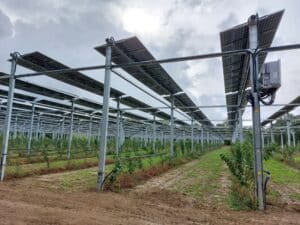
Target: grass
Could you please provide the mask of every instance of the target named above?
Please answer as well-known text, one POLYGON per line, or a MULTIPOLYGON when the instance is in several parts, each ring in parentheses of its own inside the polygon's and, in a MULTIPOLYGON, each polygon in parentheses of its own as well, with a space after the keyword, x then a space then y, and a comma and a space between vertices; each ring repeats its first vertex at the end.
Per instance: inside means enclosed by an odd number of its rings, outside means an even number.
MULTIPOLYGON (((34 175, 38 175, 58 172, 70 170, 74 170, 92 167, 97 165, 98 161, 98 157, 94 157, 92 158, 75 159, 67 160, 54 161, 49 164, 49 168, 46 163, 40 163, 24 164, 11 166, 7 166, 6 171, 6 178, 17 178, 30 176, 34 175)), ((107 163, 111 163, 112 161, 111 157, 108 157, 107 162, 107 163)))
POLYGON ((270 172, 271 174, 271 181, 277 184, 281 184, 290 185, 290 184, 300 187, 300 171, 274 159, 270 159, 270 160, 264 162, 264 169, 270 172))
MULTIPOLYGON (((93 167, 95 168, 84 169, 76 171, 73 171, 69 173, 62 174, 57 181, 54 181, 54 185, 53 184, 52 189, 54 186, 56 190, 67 192, 78 191, 86 191, 90 189, 95 188, 96 184, 97 168, 93 167)), ((107 165, 105 170, 106 172, 107 173, 112 170, 113 166, 114 165, 107 165)))
POLYGON ((208 152, 201 156, 199 160, 185 171, 183 171, 182 177, 175 185, 172 189, 176 191, 192 197, 201 198, 205 197, 207 195, 212 195, 216 194, 218 188, 220 188, 219 179, 220 179, 223 162, 221 160, 219 155, 226 152, 228 148, 223 148, 208 152))
POLYGON ((271 178, 270 183, 276 186, 269 186, 267 194, 267 198, 269 203, 278 205, 281 204, 281 200, 282 194, 286 195, 290 200, 298 202, 300 201, 300 193, 293 190, 300 190, 300 171, 294 167, 292 167, 281 161, 275 159, 271 159, 264 162, 264 169, 271 172, 271 178))
MULTIPOLYGON (((97 174, 97 169, 95 168, 91 168, 89 169, 79 170, 64 174, 59 177, 58 181, 55 185, 54 183, 55 189, 57 189, 63 191, 87 191, 91 189, 94 189, 96 184, 95 182, 95 178, 97 174)), ((148 158, 142 159, 143 167, 144 168, 150 168, 151 166, 159 164, 161 161, 161 157, 153 157, 151 161, 151 165, 149 162, 150 162, 148 158)), ((107 165, 105 169, 105 173, 107 174, 113 169, 114 165, 112 163, 111 165, 107 165)), ((126 168, 123 169, 126 171, 126 168)))
MULTIPOLYGON (((49 168, 46 162, 26 163, 25 165, 22 161, 20 164, 8 165, 6 169, 6 179, 14 178, 18 178, 30 176, 34 175, 38 175, 66 171, 75 170, 93 167, 98 165, 98 156, 93 156, 95 157, 76 158, 69 160, 61 160, 53 161, 49 162, 49 168)), ((107 164, 111 164, 113 161, 113 155, 107 155, 106 158, 107 164)), ((147 152, 142 150, 139 154, 146 154, 147 152)), ((143 162, 143 166, 147 166, 147 162, 143 162)), ((121 156, 122 157, 127 153, 123 152, 121 156)), ((156 163, 155 159, 155 157, 153 163, 156 163)))
POLYGON ((289 193, 289 197, 292 201, 296 201, 300 202, 300 194, 298 193, 291 193, 290 195, 289 193))

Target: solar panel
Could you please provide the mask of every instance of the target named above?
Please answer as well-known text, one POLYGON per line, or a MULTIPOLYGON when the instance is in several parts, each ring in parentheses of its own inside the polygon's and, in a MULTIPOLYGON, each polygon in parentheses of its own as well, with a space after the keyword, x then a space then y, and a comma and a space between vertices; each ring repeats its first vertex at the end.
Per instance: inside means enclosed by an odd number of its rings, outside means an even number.
MULTIPOLYGON (((187 94, 183 93, 182 94, 176 95, 174 97, 174 105, 177 107, 195 107, 195 108, 181 108, 182 111, 186 112, 190 112, 196 110, 196 105, 195 104, 189 97, 187 94)), ((171 102, 171 97, 169 96, 164 98, 168 99, 167 100, 171 102)))
POLYGON ((138 109, 140 110, 149 113, 154 114, 155 111, 156 116, 162 119, 170 120, 170 115, 161 111, 156 110, 158 109, 153 108, 145 103, 138 100, 130 96, 128 96, 126 97, 121 98, 121 103, 129 106, 135 108, 148 108, 146 109, 138 109))
POLYGON ((131 119, 138 120, 144 120, 145 121, 150 120, 148 118, 138 115, 128 112, 124 112, 123 114, 122 112, 122 116, 124 116, 131 119))
MULTIPOLYGON (((14 93, 14 98, 17 99, 25 101, 32 101, 36 98, 34 97, 22 94, 16 93, 14 93)), ((7 98, 8 94, 8 91, 4 90, 1 90, 0 88, 0 95, 4 97, 5 98, 7 98)))
MULTIPOLYGON (((222 57, 225 91, 225 93, 235 92, 242 93, 247 86, 249 86, 249 57, 246 55, 228 55, 222 57)), ((220 33, 221 45, 222 52, 227 51, 245 49, 247 49, 249 40, 248 39, 248 24, 244 23, 227 30, 220 33)), ((281 19, 284 11, 280 11, 275 13, 265 16, 259 18, 258 25, 258 36, 259 48, 266 48, 271 46, 272 42, 281 19)), ((226 101, 227 105, 238 105, 238 95, 232 95, 226 95, 226 101)), ((260 69, 265 60, 267 53, 261 53, 258 58, 259 67, 260 69)), ((237 112, 233 114, 228 113, 228 117, 230 125, 233 125, 237 114, 237 112)), ((227 112, 237 109, 235 108, 227 107, 227 112)), ((247 103, 243 95, 242 104, 243 106, 247 103)))
MULTIPOLYGON (((104 87, 103 83, 89 77, 77 71, 67 72, 60 74, 49 74, 50 77, 58 80, 68 84, 82 89, 99 95, 103 95, 104 87)), ((70 68, 61 63, 41 53, 36 51, 31 53, 22 55, 22 59, 18 60, 18 64, 26 68, 30 69, 34 71, 41 72, 47 70, 52 70, 67 69, 70 68)), ((116 98, 125 94, 111 87, 111 96, 116 98)))
POLYGON ((173 122, 178 125, 183 125, 181 126, 187 125, 184 121, 176 120, 173 122))
MULTIPOLYGON (((183 91, 181 89, 160 64, 153 64, 149 65, 129 67, 122 68, 128 73, 147 86, 154 91, 162 95, 170 94, 174 94, 178 92, 183 91)), ((131 37, 129 38, 120 40, 115 42, 112 53, 112 61, 116 64, 120 64, 150 60, 154 60, 155 59, 149 51, 145 47, 137 37, 131 37)), ((95 48, 98 52, 105 56, 106 52, 106 45, 102 45, 95 48)))
POLYGON ((192 115, 194 116, 192 117, 200 123, 207 126, 212 127, 213 127, 213 124, 211 122, 205 115, 202 111, 196 111, 192 113, 187 113, 191 116, 192 115))
POLYGON ((84 98, 78 98, 80 99, 76 99, 75 102, 76 104, 87 107, 97 110, 103 109, 102 108, 102 104, 88 100, 84 98))
POLYGON ((145 112, 152 112, 157 110, 152 108, 150 108, 152 107, 147 104, 138 100, 139 99, 136 99, 130 96, 125 96, 127 97, 122 97, 120 101, 120 103, 124 104, 133 108, 149 108, 147 109, 138 109, 145 112))
POLYGON ((171 118, 172 117, 168 114, 164 112, 160 111, 158 111, 157 113, 156 111, 156 116, 165 120, 170 120, 171 118))
MULTIPOLYGON (((54 98, 64 100, 70 100, 74 98, 76 96, 59 91, 41 86, 25 81, 18 79, 16 79, 15 84, 15 88, 25 91, 54 98)), ((0 84, 1 84, 5 86, 9 86, 9 80, 7 79, 0 79, 0 84)), ((0 72, 0 77, 5 76, 7 76, 7 74, 0 72)))
MULTIPOLYGON (((140 66, 122 67, 125 71, 157 93, 161 95, 168 95, 178 93, 183 91, 180 87, 164 69, 161 65, 157 63, 158 64, 144 65, 140 66)), ((123 39, 115 42, 113 46, 112 57, 112 62, 118 65, 120 65, 132 62, 138 62, 142 61, 155 60, 151 53, 146 48, 137 37, 130 37, 132 38, 123 39)), ((184 93, 174 96, 174 102, 175 106, 180 107, 184 106, 187 107, 196 106, 194 102, 190 99, 188 95, 184 93)), ((102 45, 94 48, 105 57, 106 51, 106 45, 102 45)), ((182 109, 184 112, 191 111, 191 109, 182 109)), ((170 101, 170 96, 165 98, 170 101)), ((201 119, 208 119, 206 117, 201 119)))
POLYGON ((68 105, 60 103, 47 100, 44 99, 37 102, 39 104, 47 105, 45 106, 56 108, 64 109, 69 110, 71 109, 71 105, 69 103, 68 105))
MULTIPOLYGON (((31 109, 32 111, 32 106, 24 104, 18 102, 14 102, 13 104, 13 108, 16 108, 30 111, 31 109)), ((49 111, 49 109, 42 108, 38 106, 35 106, 35 111, 37 112, 41 112, 39 113, 49 111)), ((5 104, 6 106, 6 103, 5 104)))
POLYGON ((279 110, 270 116, 260 124, 262 124, 262 126, 264 126, 276 119, 291 111, 297 107, 300 106, 296 104, 300 104, 300 96, 297 97, 289 103, 290 104, 283 107, 279 110), (294 104, 296 105, 293 105, 294 104))

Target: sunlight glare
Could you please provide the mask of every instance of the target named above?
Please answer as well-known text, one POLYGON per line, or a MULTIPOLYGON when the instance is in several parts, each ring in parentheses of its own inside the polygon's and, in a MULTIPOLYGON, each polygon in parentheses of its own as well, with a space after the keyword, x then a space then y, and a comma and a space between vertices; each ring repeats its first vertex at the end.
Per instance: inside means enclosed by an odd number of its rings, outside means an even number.
POLYGON ((122 20, 123 28, 127 31, 131 33, 140 34, 153 34, 151 35, 158 33, 159 27, 159 20, 158 18, 151 15, 144 10, 139 8, 130 8, 128 9, 127 9, 122 17, 122 20))

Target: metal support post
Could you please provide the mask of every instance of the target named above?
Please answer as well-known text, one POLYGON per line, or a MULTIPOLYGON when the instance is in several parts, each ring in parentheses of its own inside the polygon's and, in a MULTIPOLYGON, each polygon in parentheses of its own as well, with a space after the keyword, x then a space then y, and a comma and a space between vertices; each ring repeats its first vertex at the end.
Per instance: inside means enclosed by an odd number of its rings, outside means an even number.
POLYGON ((88 139, 88 147, 90 150, 91 146, 91 142, 92 128, 93 118, 91 114, 90 116, 89 124, 88 139))
POLYGON ((38 139, 39 138, 40 126, 40 116, 42 115, 38 114, 37 123, 37 127, 36 131, 35 135, 36 133, 35 138, 38 139))
POLYGON ((287 122, 286 120, 287 126, 287 145, 290 146, 291 146, 291 128, 290 130, 291 122, 289 117, 287 114, 287 122))
POLYGON ((262 157, 261 134, 260 111, 260 107, 258 95, 258 57, 255 52, 258 47, 258 29, 257 25, 258 19, 258 15, 254 15, 249 18, 248 22, 249 30, 249 48, 254 52, 250 54, 250 77, 251 83, 252 105, 252 117, 253 141, 254 161, 255 159, 254 166, 254 173, 256 189, 256 198, 258 207, 261 211, 265 209, 264 193, 263 184, 263 168, 262 157))
POLYGON ((9 79, 9 88, 8 93, 7 104, 5 120, 3 132, 2 147, 2 152, 0 164, 1 167, 0 176, 1 181, 5 180, 4 179, 6 163, 7 154, 9 137, 10 133, 11 118, 12 114, 13 101, 15 84, 15 76, 17 61, 17 57, 18 59, 17 53, 12 53, 14 54, 11 54, 12 59, 11 64, 11 71, 9 79))
POLYGON ((17 126, 18 120, 18 116, 16 116, 15 119, 14 128, 13 139, 16 139, 17 135, 17 128, 18 130, 17 126))
POLYGON ((156 150, 156 112, 154 112, 153 115, 153 133, 152 148, 153 152, 157 151, 156 150))
POLYGON ((284 131, 280 130, 281 144, 281 150, 283 155, 283 144, 284 146, 283 141, 283 132, 284 131))
POLYGON ((171 110, 170 127, 170 157, 173 158, 174 156, 174 96, 172 93, 171 98, 171 110))
POLYGON ((145 145, 147 148, 148 140, 148 130, 146 126, 145 128, 145 145))
POLYGON ((81 120, 79 120, 78 123, 77 132, 77 136, 80 136, 80 132, 81 120))
POLYGON ((191 152, 194 152, 194 126, 193 128, 194 124, 193 113, 191 116, 191 152))
POLYGON ((201 129, 201 150, 204 151, 204 130, 202 126, 201 129))
MULTIPOLYGON (((63 116, 61 130, 61 135, 60 133, 62 139, 63 137, 64 139, 65 127, 65 116, 63 116)), ((61 143, 62 143, 62 142, 61 141, 61 143)))
POLYGON ((35 105, 35 103, 32 103, 32 107, 31 118, 29 131, 28 136, 27 152, 27 156, 28 158, 30 157, 31 149, 32 140, 32 136, 34 121, 35 105))
POLYGON ((270 126, 271 140, 271 144, 274 144, 275 142, 273 130, 273 123, 271 122, 270 126))
POLYGON ((72 100, 71 103, 71 109, 70 124, 69 135, 68 146, 67 159, 69 160, 71 157, 71 151, 72 143, 73 133, 74 113, 74 100, 72 100))
POLYGON ((264 149, 265 145, 265 136, 263 131, 261 131, 261 135, 262 145, 262 149, 264 149))
POLYGON ((238 111, 239 123, 239 140, 241 144, 244 140, 243 129, 242 111, 242 109, 241 107, 238 111))
POLYGON ((291 130, 293 131, 290 133, 292 133, 293 141, 293 147, 297 146, 296 145, 295 134, 295 130, 291 130))
POLYGON ((115 143, 115 152, 118 157, 120 146, 120 100, 121 100, 119 96, 117 99, 117 125, 116 123, 117 127, 115 128, 117 128, 115 143))
POLYGON ((208 132, 206 132, 206 136, 207 144, 210 144, 210 133, 208 132))
POLYGON ((108 117, 109 111, 110 90, 111 72, 111 56, 112 52, 113 38, 108 38, 110 39, 106 39, 107 44, 106 49, 105 73, 104 87, 103 104, 102 116, 101 131, 101 138, 100 142, 99 159, 98 167, 97 182, 97 189, 98 191, 103 190, 103 183, 105 175, 105 162, 106 158, 107 138, 108 123, 109 115, 108 117))

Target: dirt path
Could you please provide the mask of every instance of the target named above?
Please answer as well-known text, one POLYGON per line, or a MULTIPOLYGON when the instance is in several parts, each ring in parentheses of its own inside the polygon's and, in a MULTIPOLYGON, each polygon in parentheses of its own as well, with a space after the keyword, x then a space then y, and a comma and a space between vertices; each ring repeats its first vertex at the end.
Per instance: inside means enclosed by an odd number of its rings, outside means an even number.
POLYGON ((198 162, 198 159, 193 161, 185 164, 181 166, 179 167, 181 168, 172 169, 166 173, 163 174, 157 177, 152 178, 152 179, 145 183, 136 187, 133 191, 136 192, 141 192, 141 193, 150 191, 154 189, 154 190, 163 189, 167 189, 171 187, 178 181, 182 179, 182 175, 187 171, 188 171, 195 166, 198 162))
MULTIPOLYGON (((193 161, 178 168, 170 171, 132 190, 121 193, 97 193, 93 191, 64 193, 66 192, 56 192, 48 188, 45 182, 53 181, 59 177, 57 174, 49 177, 49 175, 16 180, 11 180, 0 184, 0 224, 22 225, 25 224, 76 224, 80 225, 99 224, 128 224, 132 225, 185 224, 286 224, 300 224, 300 216, 299 212, 282 210, 277 208, 268 210, 264 213, 256 212, 236 212, 225 209, 216 209, 199 205, 196 200, 190 197, 170 191, 168 188, 178 182, 187 171, 194 167, 197 161, 193 161)), ((221 184, 226 183, 224 178, 220 179, 221 184)))

